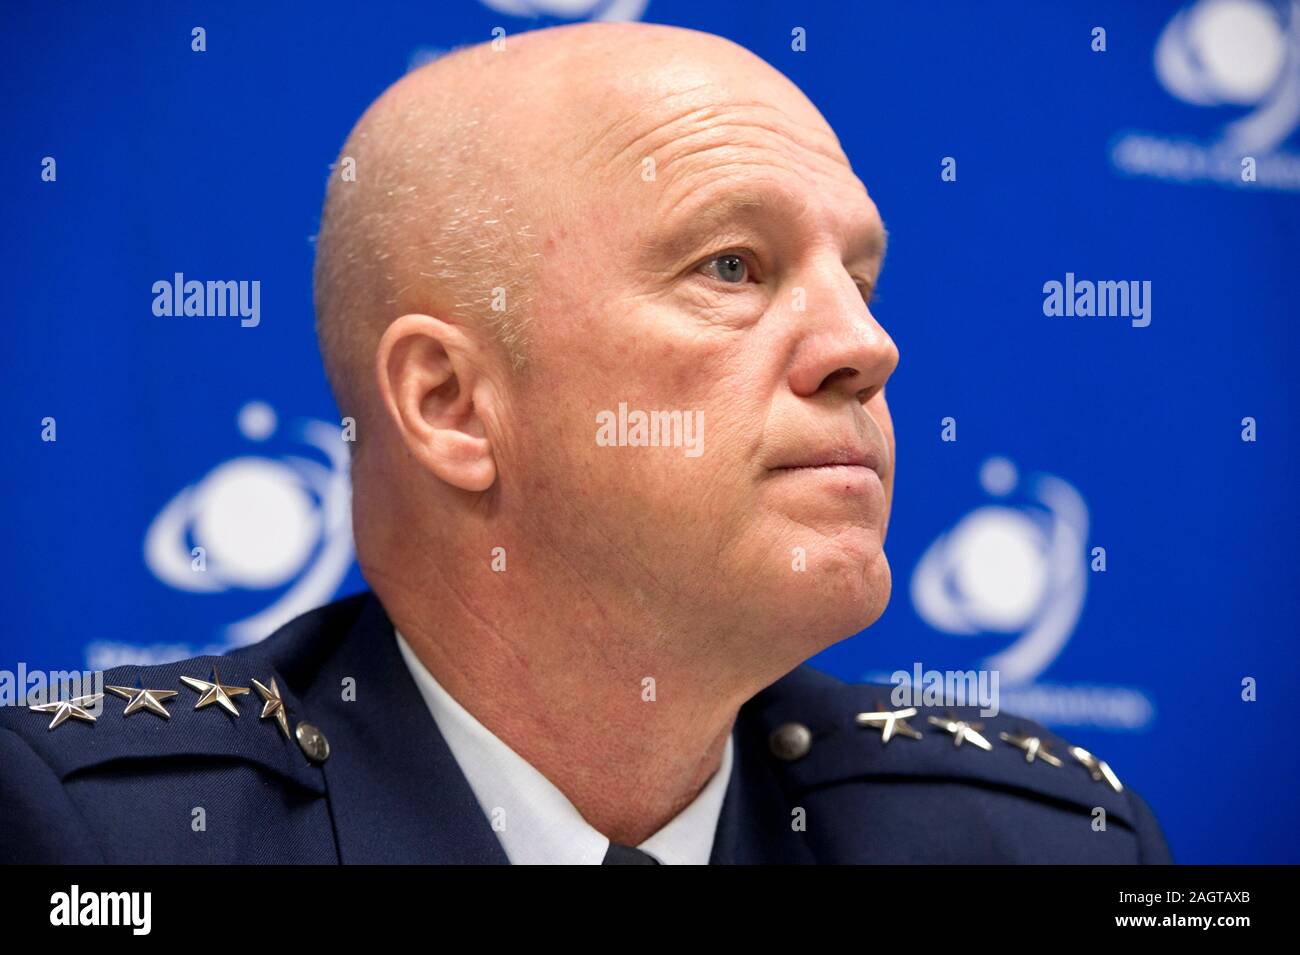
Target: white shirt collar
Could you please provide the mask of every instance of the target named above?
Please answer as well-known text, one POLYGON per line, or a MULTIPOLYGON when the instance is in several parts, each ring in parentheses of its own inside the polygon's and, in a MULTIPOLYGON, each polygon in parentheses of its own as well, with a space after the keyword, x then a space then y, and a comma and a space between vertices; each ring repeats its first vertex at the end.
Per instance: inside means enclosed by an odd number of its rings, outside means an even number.
MULTIPOLYGON (((601 864, 610 840, 591 826, 558 788, 463 708, 436 680, 397 632, 398 648, 433 717, 512 864, 601 864)), ((733 740, 729 734, 719 768, 692 803, 638 847, 665 864, 708 864, 733 762, 733 740)))

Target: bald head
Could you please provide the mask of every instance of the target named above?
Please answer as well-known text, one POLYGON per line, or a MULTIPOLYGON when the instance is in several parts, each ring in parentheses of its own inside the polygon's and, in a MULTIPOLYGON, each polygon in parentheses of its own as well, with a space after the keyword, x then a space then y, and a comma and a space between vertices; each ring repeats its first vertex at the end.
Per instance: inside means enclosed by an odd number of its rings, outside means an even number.
POLYGON ((801 92, 763 61, 727 40, 694 31, 646 24, 584 24, 527 33, 457 51, 412 72, 390 87, 366 112, 347 139, 330 180, 317 246, 315 285, 318 336, 329 379, 342 412, 363 419, 374 411, 373 360, 378 339, 391 320, 413 311, 434 315, 480 334, 507 367, 521 369, 526 362, 530 323, 537 317, 539 280, 549 246, 585 227, 592 197, 615 183, 650 178, 680 155, 717 146, 719 102, 745 102, 780 116, 816 148, 844 162, 836 138, 801 92), (698 124, 701 137, 683 136, 698 124))

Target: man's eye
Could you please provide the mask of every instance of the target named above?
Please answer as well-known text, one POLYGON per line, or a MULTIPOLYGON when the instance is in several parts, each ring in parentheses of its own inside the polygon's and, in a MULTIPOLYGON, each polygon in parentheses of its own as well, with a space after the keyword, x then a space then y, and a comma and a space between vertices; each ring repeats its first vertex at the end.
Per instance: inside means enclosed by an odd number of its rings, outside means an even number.
POLYGON ((714 257, 701 266, 701 271, 724 282, 736 284, 745 282, 748 277, 748 270, 744 258, 739 255, 729 253, 714 257))

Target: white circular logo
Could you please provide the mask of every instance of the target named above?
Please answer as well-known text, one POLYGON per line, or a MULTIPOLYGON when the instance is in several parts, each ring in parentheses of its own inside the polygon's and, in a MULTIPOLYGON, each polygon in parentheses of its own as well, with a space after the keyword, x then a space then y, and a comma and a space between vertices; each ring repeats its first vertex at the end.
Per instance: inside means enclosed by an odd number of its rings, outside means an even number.
POLYGON ((1241 153, 1269 151, 1289 136, 1300 122, 1300 0, 1294 0, 1281 7, 1259 0, 1201 0, 1178 12, 1165 27, 1157 41, 1154 57, 1156 75, 1169 93, 1187 103, 1202 106, 1254 107, 1251 113, 1227 125, 1223 137, 1232 149, 1241 153))
POLYGON ((917 614, 936 630, 963 637, 1015 634, 1014 643, 987 657, 985 666, 1000 671, 1008 686, 1032 682, 1047 668, 1060 652, 1075 628, 1087 590, 1085 545, 1088 528, 1088 512, 1078 492, 1063 479, 1040 474, 1027 483, 1023 501, 1009 499, 1022 485, 1013 462, 997 456, 986 461, 980 470, 980 484, 990 497, 1004 500, 975 508, 929 546, 912 574, 911 595, 917 614))
POLYGON ((522 18, 533 18, 541 16, 552 16, 569 19, 588 19, 610 21, 638 20, 647 7, 649 0, 480 0, 484 5, 499 12, 522 18))
MULTIPOLYGON (((234 590, 267 591, 288 588, 268 607, 226 627, 226 639, 234 646, 259 640, 290 619, 331 599, 352 563, 348 458, 338 427, 312 419, 297 428, 299 447, 313 454, 285 454, 278 458, 242 455, 218 464, 198 481, 182 489, 159 511, 145 534, 144 555, 147 566, 160 581, 181 591, 212 594, 234 590)), ((248 442, 266 443, 280 427, 275 411, 263 402, 249 402, 240 409, 236 423, 248 442)))

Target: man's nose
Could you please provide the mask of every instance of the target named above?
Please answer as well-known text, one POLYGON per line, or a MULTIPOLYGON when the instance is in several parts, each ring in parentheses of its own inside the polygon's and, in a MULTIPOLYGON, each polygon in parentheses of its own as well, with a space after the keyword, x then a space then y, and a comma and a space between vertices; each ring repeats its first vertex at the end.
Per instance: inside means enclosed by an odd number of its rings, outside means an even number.
POLYGON ((790 387, 800 397, 811 397, 823 391, 838 392, 864 403, 878 393, 897 366, 899 356, 897 346, 872 314, 854 281, 841 267, 820 272, 817 284, 807 288, 805 311, 792 313, 801 332, 790 375, 790 387))

